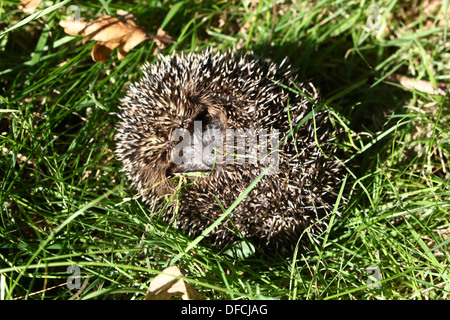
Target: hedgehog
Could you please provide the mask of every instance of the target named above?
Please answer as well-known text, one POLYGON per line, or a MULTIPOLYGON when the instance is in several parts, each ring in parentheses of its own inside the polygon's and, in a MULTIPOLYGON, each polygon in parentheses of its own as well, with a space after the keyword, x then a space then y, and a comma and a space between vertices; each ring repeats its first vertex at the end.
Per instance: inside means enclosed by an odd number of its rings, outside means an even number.
POLYGON ((222 249, 239 240, 247 241, 266 252, 291 252, 299 242, 303 247, 312 241, 317 241, 326 229, 329 218, 334 209, 345 174, 342 163, 335 156, 341 151, 336 140, 337 131, 326 110, 318 109, 319 93, 315 86, 309 81, 300 82, 286 59, 278 64, 250 53, 239 54, 232 51, 218 52, 209 49, 186 54, 178 52, 168 56, 160 55, 155 63, 143 65, 143 75, 140 81, 130 86, 119 107, 118 116, 116 154, 131 185, 142 202, 150 205, 166 222, 171 223, 189 237, 198 237, 231 206, 255 179, 259 179, 234 208, 202 241, 215 248, 222 249))

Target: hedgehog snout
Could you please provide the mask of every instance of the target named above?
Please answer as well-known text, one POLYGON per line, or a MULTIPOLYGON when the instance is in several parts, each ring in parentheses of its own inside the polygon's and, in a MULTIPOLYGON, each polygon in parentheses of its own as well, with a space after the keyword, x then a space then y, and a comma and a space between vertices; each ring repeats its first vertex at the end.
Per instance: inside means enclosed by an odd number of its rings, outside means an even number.
POLYGON ((179 173, 198 172, 211 171, 214 167, 216 160, 216 156, 217 152, 222 152, 224 126, 219 116, 209 113, 207 109, 203 109, 190 123, 186 129, 179 128, 174 131, 171 138, 176 144, 172 150, 172 163, 169 169, 170 173, 179 173))

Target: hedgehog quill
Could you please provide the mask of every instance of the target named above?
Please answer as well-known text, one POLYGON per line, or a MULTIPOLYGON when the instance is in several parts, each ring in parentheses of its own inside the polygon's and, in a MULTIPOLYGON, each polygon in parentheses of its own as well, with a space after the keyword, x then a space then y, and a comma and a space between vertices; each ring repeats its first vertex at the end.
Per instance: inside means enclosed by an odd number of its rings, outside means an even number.
POLYGON ((188 236, 196 237, 221 216, 224 208, 228 208, 260 173, 270 167, 270 173, 265 175, 222 223, 212 230, 205 239, 214 247, 221 248, 243 237, 265 251, 288 252, 294 248, 301 236, 303 240, 316 239, 327 227, 327 222, 335 204, 345 173, 342 164, 333 157, 339 150, 335 141, 336 133, 325 110, 312 112, 320 96, 312 83, 298 81, 286 61, 278 64, 246 54, 238 55, 232 52, 213 53, 211 49, 201 52, 160 56, 156 63, 144 65, 142 79, 130 87, 128 93, 121 101, 118 124, 116 153, 132 186, 141 197, 142 201, 160 209, 164 220, 172 222, 188 236), (294 83, 301 92, 290 90, 294 83))

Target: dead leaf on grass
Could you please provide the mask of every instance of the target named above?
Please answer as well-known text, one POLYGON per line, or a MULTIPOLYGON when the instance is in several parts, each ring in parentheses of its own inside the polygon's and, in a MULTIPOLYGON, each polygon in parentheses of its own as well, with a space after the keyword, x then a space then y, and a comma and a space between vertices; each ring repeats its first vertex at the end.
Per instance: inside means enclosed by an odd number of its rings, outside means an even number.
POLYGON ((18 6, 18 8, 22 10, 26 13, 29 14, 33 13, 42 1, 43 0, 23 0, 18 6))
POLYGON ((182 277, 184 276, 180 269, 176 266, 172 266, 163 270, 162 273, 155 277, 151 282, 145 298, 144 300, 168 300, 173 297, 181 296, 183 300, 201 300, 202 298, 200 294, 187 283, 183 280, 175 277, 182 277))
MULTIPOLYGON (((122 11, 118 11, 120 18, 107 15, 102 16, 95 20, 90 22, 75 20, 62 20, 60 23, 66 33, 72 35, 81 35, 85 36, 90 40, 95 40, 97 43, 91 53, 93 61, 100 61, 104 63, 114 49, 118 47, 118 58, 123 59, 130 50, 140 43, 148 39, 154 39, 158 45, 170 43, 174 43, 173 39, 166 33, 155 36, 147 33, 136 25, 135 18, 132 14, 122 11)), ((161 34, 159 30, 157 34, 161 34)))
POLYGON ((401 85, 408 89, 421 91, 430 94, 436 95, 440 95, 444 96, 449 85, 445 83, 438 83, 435 88, 430 81, 413 79, 408 77, 397 74, 393 74, 386 79, 396 83, 402 84, 401 85))

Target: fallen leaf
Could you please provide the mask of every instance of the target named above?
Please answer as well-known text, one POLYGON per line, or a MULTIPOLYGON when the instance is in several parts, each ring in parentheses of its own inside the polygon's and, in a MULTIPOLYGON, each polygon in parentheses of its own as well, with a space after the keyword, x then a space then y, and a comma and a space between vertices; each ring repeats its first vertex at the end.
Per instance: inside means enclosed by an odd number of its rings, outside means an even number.
POLYGON ((170 36, 167 32, 160 28, 158 28, 156 37, 154 37, 155 42, 159 45, 171 43, 174 43, 173 39, 170 36))
POLYGON ((180 269, 176 266, 172 266, 163 270, 162 273, 155 277, 151 282, 145 298, 143 300, 168 300, 173 297, 181 296, 183 300, 198 300, 202 299, 201 295, 187 283, 183 280, 175 277, 182 277, 184 276, 180 269))
POLYGON ((117 12, 121 18, 105 15, 91 22, 75 20, 62 20, 60 23, 66 33, 72 35, 81 35, 85 36, 90 40, 95 40, 97 43, 91 53, 93 61, 100 61, 104 63, 114 49, 118 47, 118 58, 123 59, 130 50, 145 40, 152 39, 159 41, 161 43, 173 43, 174 41, 166 34, 163 36, 154 36, 145 32, 136 25, 134 16, 127 12, 121 10, 117 12))
POLYGON ((445 83, 438 83, 435 88, 430 81, 413 79, 408 77, 397 74, 394 74, 386 78, 390 81, 401 84, 403 86, 408 89, 421 91, 430 94, 436 95, 440 95, 444 96, 446 92, 447 88, 449 88, 449 84, 445 83))
POLYGON ((33 13, 42 1, 43 0, 23 0, 18 6, 18 8, 23 10, 25 13, 29 14, 33 13))

